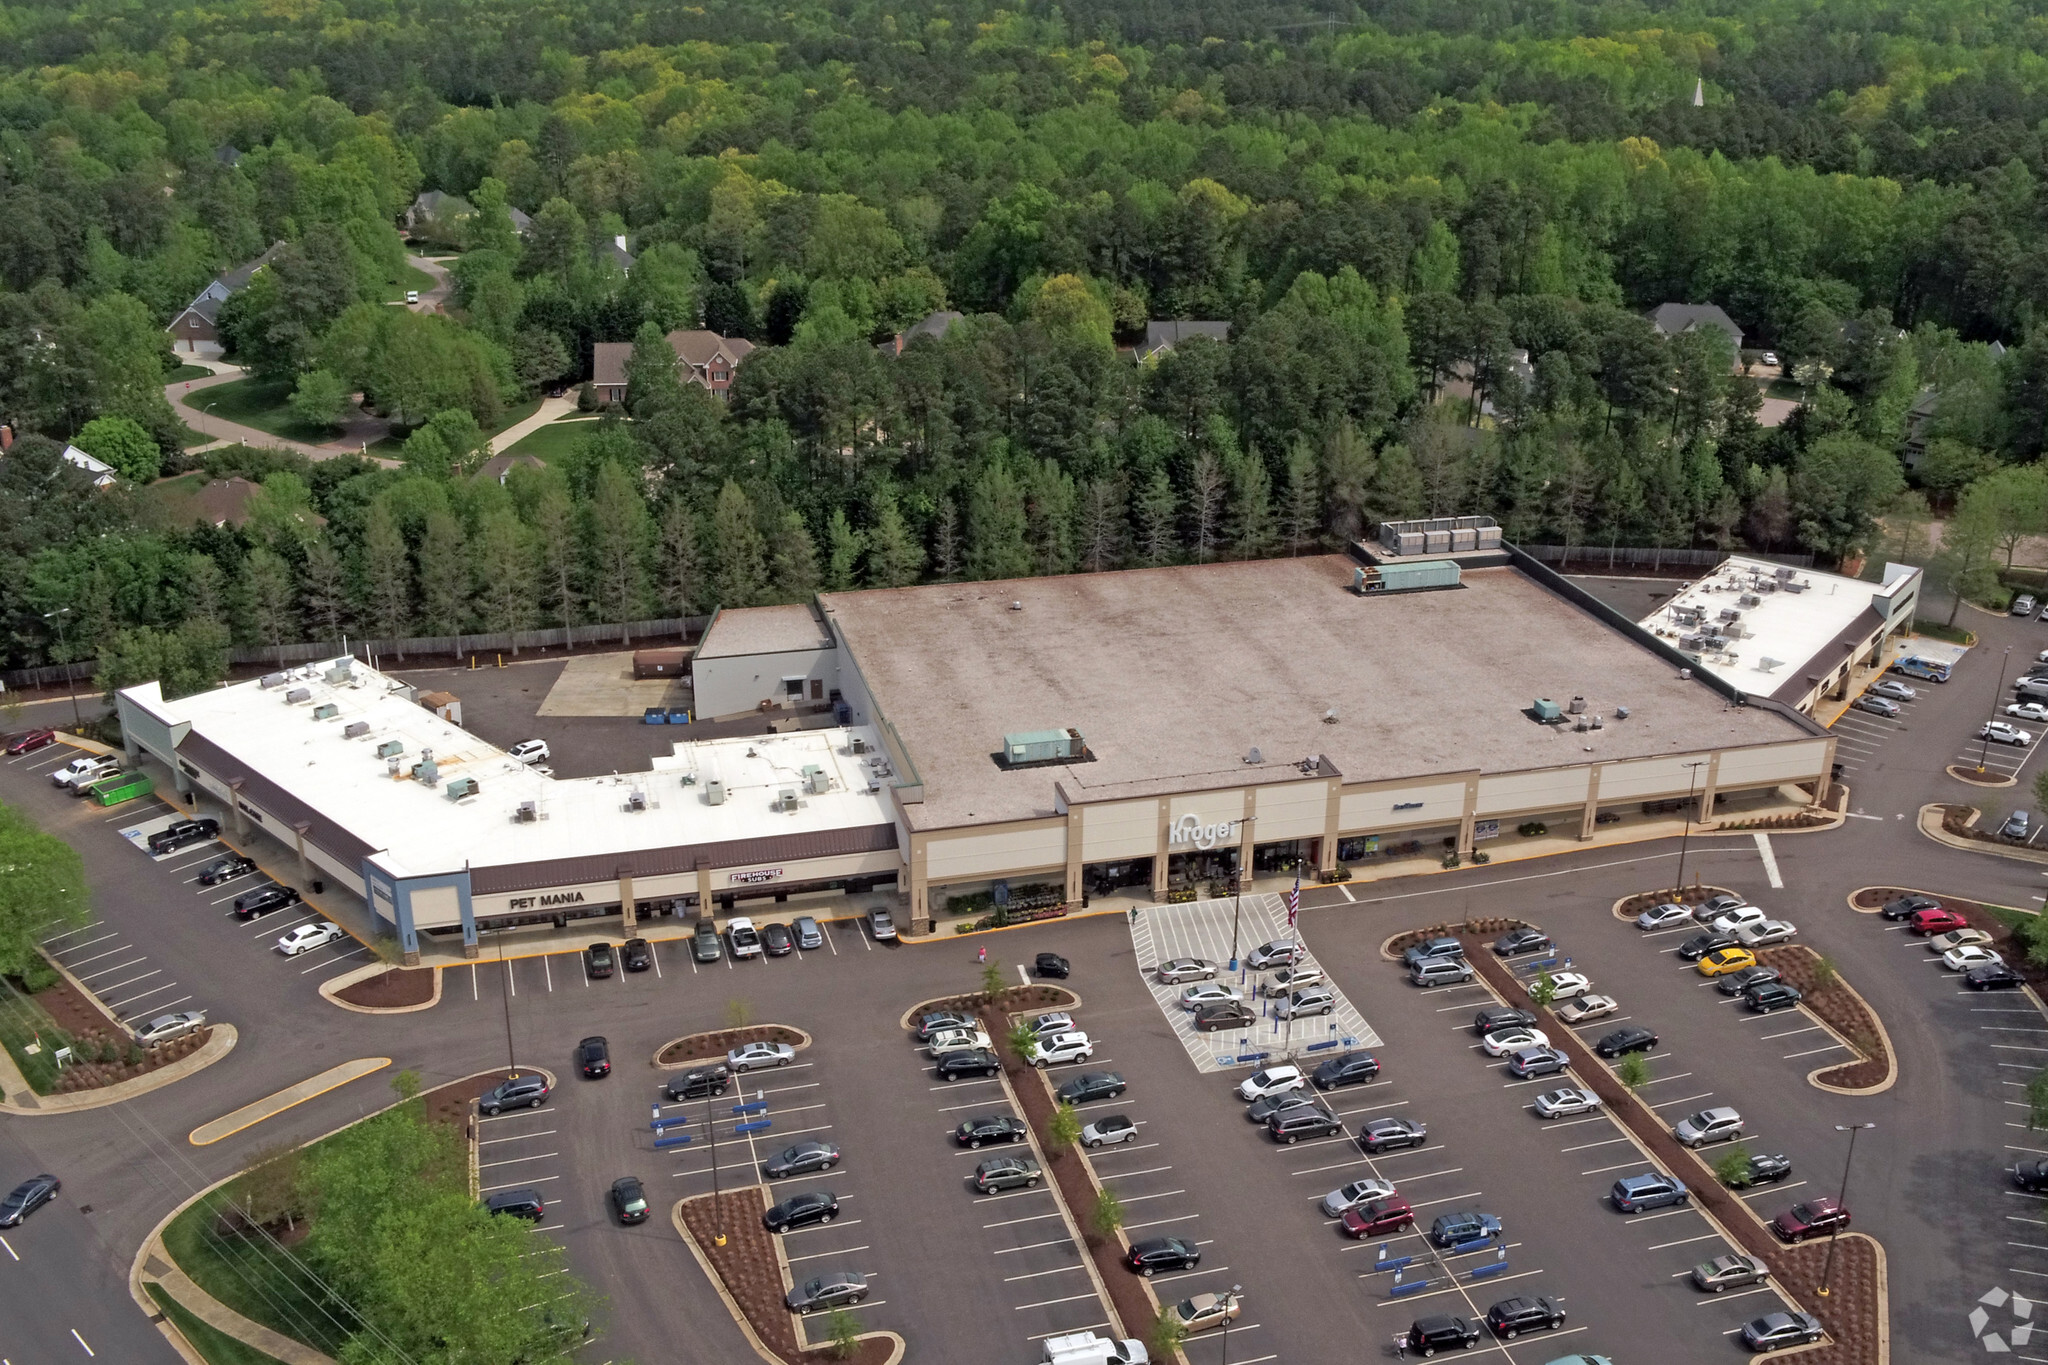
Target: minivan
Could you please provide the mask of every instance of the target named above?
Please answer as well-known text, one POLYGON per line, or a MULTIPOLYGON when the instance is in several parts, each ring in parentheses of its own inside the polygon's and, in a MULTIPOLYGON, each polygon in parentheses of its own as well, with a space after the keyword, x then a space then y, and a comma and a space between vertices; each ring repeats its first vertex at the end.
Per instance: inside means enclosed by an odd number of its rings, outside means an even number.
POLYGON ((1683 1205, 1689 1201, 1689 1192, 1676 1178, 1659 1172, 1652 1171, 1616 1180, 1610 1192, 1615 1207, 1623 1213, 1633 1213, 1669 1205, 1683 1205))
POLYGON ((1453 958, 1440 958, 1415 963, 1410 972, 1411 982, 1420 987, 1431 987, 1441 985, 1462 983, 1471 980, 1475 970, 1466 960, 1453 958))
POLYGON ((1335 1114, 1319 1105, 1311 1103, 1286 1108, 1270 1116, 1267 1123, 1269 1135, 1277 1142, 1290 1145, 1304 1138, 1317 1138, 1340 1132, 1342 1124, 1335 1114))

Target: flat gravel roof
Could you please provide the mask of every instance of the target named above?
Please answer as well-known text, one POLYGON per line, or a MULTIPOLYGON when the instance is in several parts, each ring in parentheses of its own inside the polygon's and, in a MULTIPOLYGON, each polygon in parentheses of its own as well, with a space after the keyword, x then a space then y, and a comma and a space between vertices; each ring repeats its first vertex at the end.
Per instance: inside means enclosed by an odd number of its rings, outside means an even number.
POLYGON ((697 660, 832 648, 833 640, 807 605, 780 605, 722 611, 707 629, 694 656, 697 660))
POLYGON ((1732 707, 1706 685, 1514 568, 1468 570, 1456 589, 1358 597, 1349 591, 1353 561, 1327 556, 832 594, 821 599, 854 652, 877 706, 903 739, 925 785, 925 802, 908 807, 913 827, 931 829, 1055 814, 1055 781, 1080 802, 1298 778, 1294 763, 1325 754, 1348 781, 1536 769, 1809 737, 1795 722, 1765 709, 1732 707), (1006 771, 993 758, 1010 731, 1078 728, 1096 761, 1006 771), (1523 713, 1539 696, 1565 703, 1579 695, 1607 724, 1595 733, 1537 724, 1523 713), (1256 745, 1265 763, 1243 761, 1256 745))

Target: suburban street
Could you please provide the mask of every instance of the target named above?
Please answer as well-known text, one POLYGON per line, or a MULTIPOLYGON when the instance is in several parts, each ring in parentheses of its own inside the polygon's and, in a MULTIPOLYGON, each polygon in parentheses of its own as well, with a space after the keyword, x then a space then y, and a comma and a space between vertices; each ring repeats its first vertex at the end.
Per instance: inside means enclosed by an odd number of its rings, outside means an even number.
MULTIPOLYGON (((62 756, 54 749, 0 766, 0 792, 83 852, 99 918, 88 932, 126 992, 163 989, 132 1009, 202 1008, 241 1031, 231 1057, 187 1080, 113 1109, 0 1119, 0 1184, 46 1169, 64 1179, 63 1195, 0 1245, 0 1356, 11 1365, 174 1358, 125 1293, 134 1250, 172 1208, 275 1144, 317 1136, 389 1102, 388 1076, 408 1066, 433 1083, 516 1061, 563 1077, 549 1106, 486 1125, 483 1185, 533 1185, 553 1206, 542 1228, 608 1302, 579 1361, 736 1361, 748 1350, 664 1215, 675 1198, 709 1190, 707 1150, 652 1151, 646 1118, 662 1077, 650 1060, 666 1039, 724 1025, 730 1002, 814 1035, 797 1069, 746 1081, 767 1102, 772 1131, 718 1154, 728 1188, 791 1134, 829 1138, 847 1159, 821 1182, 847 1202, 844 1220, 790 1240, 797 1268, 845 1263, 875 1276, 863 1323, 905 1333, 911 1361, 1033 1361, 1037 1338, 1106 1320, 1043 1189, 987 1199, 962 1188, 972 1154, 954 1154, 946 1130, 971 1112, 1009 1112, 997 1086, 936 1084, 896 1022, 916 1001, 974 986, 976 945, 1009 970, 1042 949, 1069 955, 1099 1068, 1122 1072, 1131 1092, 1096 1108, 1137 1118, 1140 1140, 1097 1159, 1126 1202, 1133 1236, 1179 1233, 1203 1246, 1201 1270, 1160 1280, 1161 1297, 1243 1284, 1248 1311, 1233 1334, 1232 1360, 1328 1360, 1404 1328, 1410 1310, 1382 1305, 1369 1246, 1338 1238, 1311 1201, 1366 1169, 1354 1146, 1274 1147, 1224 1093, 1243 1072, 1200 1073, 1138 971, 1139 949, 1123 916, 1093 916, 959 941, 877 946, 852 920, 831 925, 827 948, 773 961, 695 965, 677 944, 659 944, 657 970, 590 982, 571 952, 449 969, 434 1010, 380 1018, 340 1012, 317 996, 319 981, 364 959, 351 944, 288 960, 268 948, 297 914, 239 924, 188 879, 203 850, 154 863, 118 835, 150 813, 71 802, 41 776, 62 756), (392 1065, 206 1147, 187 1141, 192 1128, 344 1060, 389 1057, 392 1065), (602 1201, 612 1178, 641 1175, 662 1215, 637 1229, 616 1227, 602 1201), (588 1033, 608 1035, 616 1068, 604 1081, 575 1079, 570 1051, 588 1033)), ((1378 949, 1396 931, 1470 916, 1517 915, 1543 926, 1636 1021, 1651 1017, 1664 1036, 1653 1103, 1735 1104, 1749 1117, 1753 1150, 1786 1151, 1804 1188, 1765 1189, 1752 1204, 1765 1217, 1840 1180, 1840 1122, 1875 1122, 1858 1145, 1849 1200, 1856 1224, 1888 1247, 1894 1359, 1964 1361, 1978 1352, 1965 1317, 1982 1293, 2048 1282, 2039 1201, 2013 1197, 2000 1169, 2044 1143, 2008 1103, 2048 1045, 2048 1023, 2028 992, 1964 998, 1919 944, 1844 903, 1859 885, 1901 885, 2032 907, 2048 887, 2038 866, 1953 850, 1922 837, 1912 821, 1924 801, 1973 798, 1941 770, 1991 708, 1996 663, 2048 646, 2048 626, 1973 616, 1985 642, 1863 747, 1847 824, 1836 832, 1692 837, 1685 876, 1733 889, 1790 920, 1881 1013, 1900 1061, 1898 1085, 1870 1098, 1823 1094, 1802 1079, 1828 1058, 1808 1055, 1795 1015, 1743 1023, 1662 950, 1673 944, 1614 921, 1612 902, 1677 876, 1678 841, 1627 845, 1434 875, 1304 891, 1304 940, 1382 1043, 1382 1083, 1332 1096, 1350 1123, 1384 1112, 1429 1121, 1430 1146, 1379 1159, 1422 1217, 1471 1206, 1504 1218, 1516 1292, 1556 1294, 1571 1313, 1565 1336, 1491 1347, 1506 1360, 1534 1365, 1570 1350, 1619 1352, 1654 1323, 1664 1362, 1735 1358, 1724 1332, 1776 1302, 1774 1294, 1712 1304, 1669 1277, 1719 1248, 1698 1218, 1629 1223, 1596 1201, 1621 1166, 1648 1166, 1604 1121, 1560 1131, 1517 1111, 1534 1091, 1507 1088, 1466 1027, 1484 993, 1415 992, 1378 949)), ((1988 794, 1986 824, 2026 801, 2024 787, 1988 794)), ((620 745, 644 745, 637 726, 619 722, 620 745)))

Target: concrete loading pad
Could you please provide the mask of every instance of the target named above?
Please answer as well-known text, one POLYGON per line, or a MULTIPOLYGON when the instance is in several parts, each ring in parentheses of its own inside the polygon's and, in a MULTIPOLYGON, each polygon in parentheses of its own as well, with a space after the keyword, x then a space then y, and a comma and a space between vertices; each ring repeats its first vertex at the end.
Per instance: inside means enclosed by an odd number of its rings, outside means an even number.
POLYGON ((635 679, 633 672, 633 651, 622 652, 580 656, 569 659, 536 713, 541 716, 591 716, 640 718, 647 708, 658 706, 691 709, 695 703, 689 681, 679 678, 635 679))

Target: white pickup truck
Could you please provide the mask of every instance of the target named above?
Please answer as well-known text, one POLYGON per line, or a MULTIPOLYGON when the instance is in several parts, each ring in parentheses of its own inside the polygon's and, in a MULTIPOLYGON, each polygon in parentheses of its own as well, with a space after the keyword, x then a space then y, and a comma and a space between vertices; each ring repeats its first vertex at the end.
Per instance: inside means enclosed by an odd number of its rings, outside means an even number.
POLYGON ((118 771, 120 767, 119 759, 111 756, 85 755, 74 759, 50 774, 53 784, 67 789, 76 790, 85 785, 118 771))

